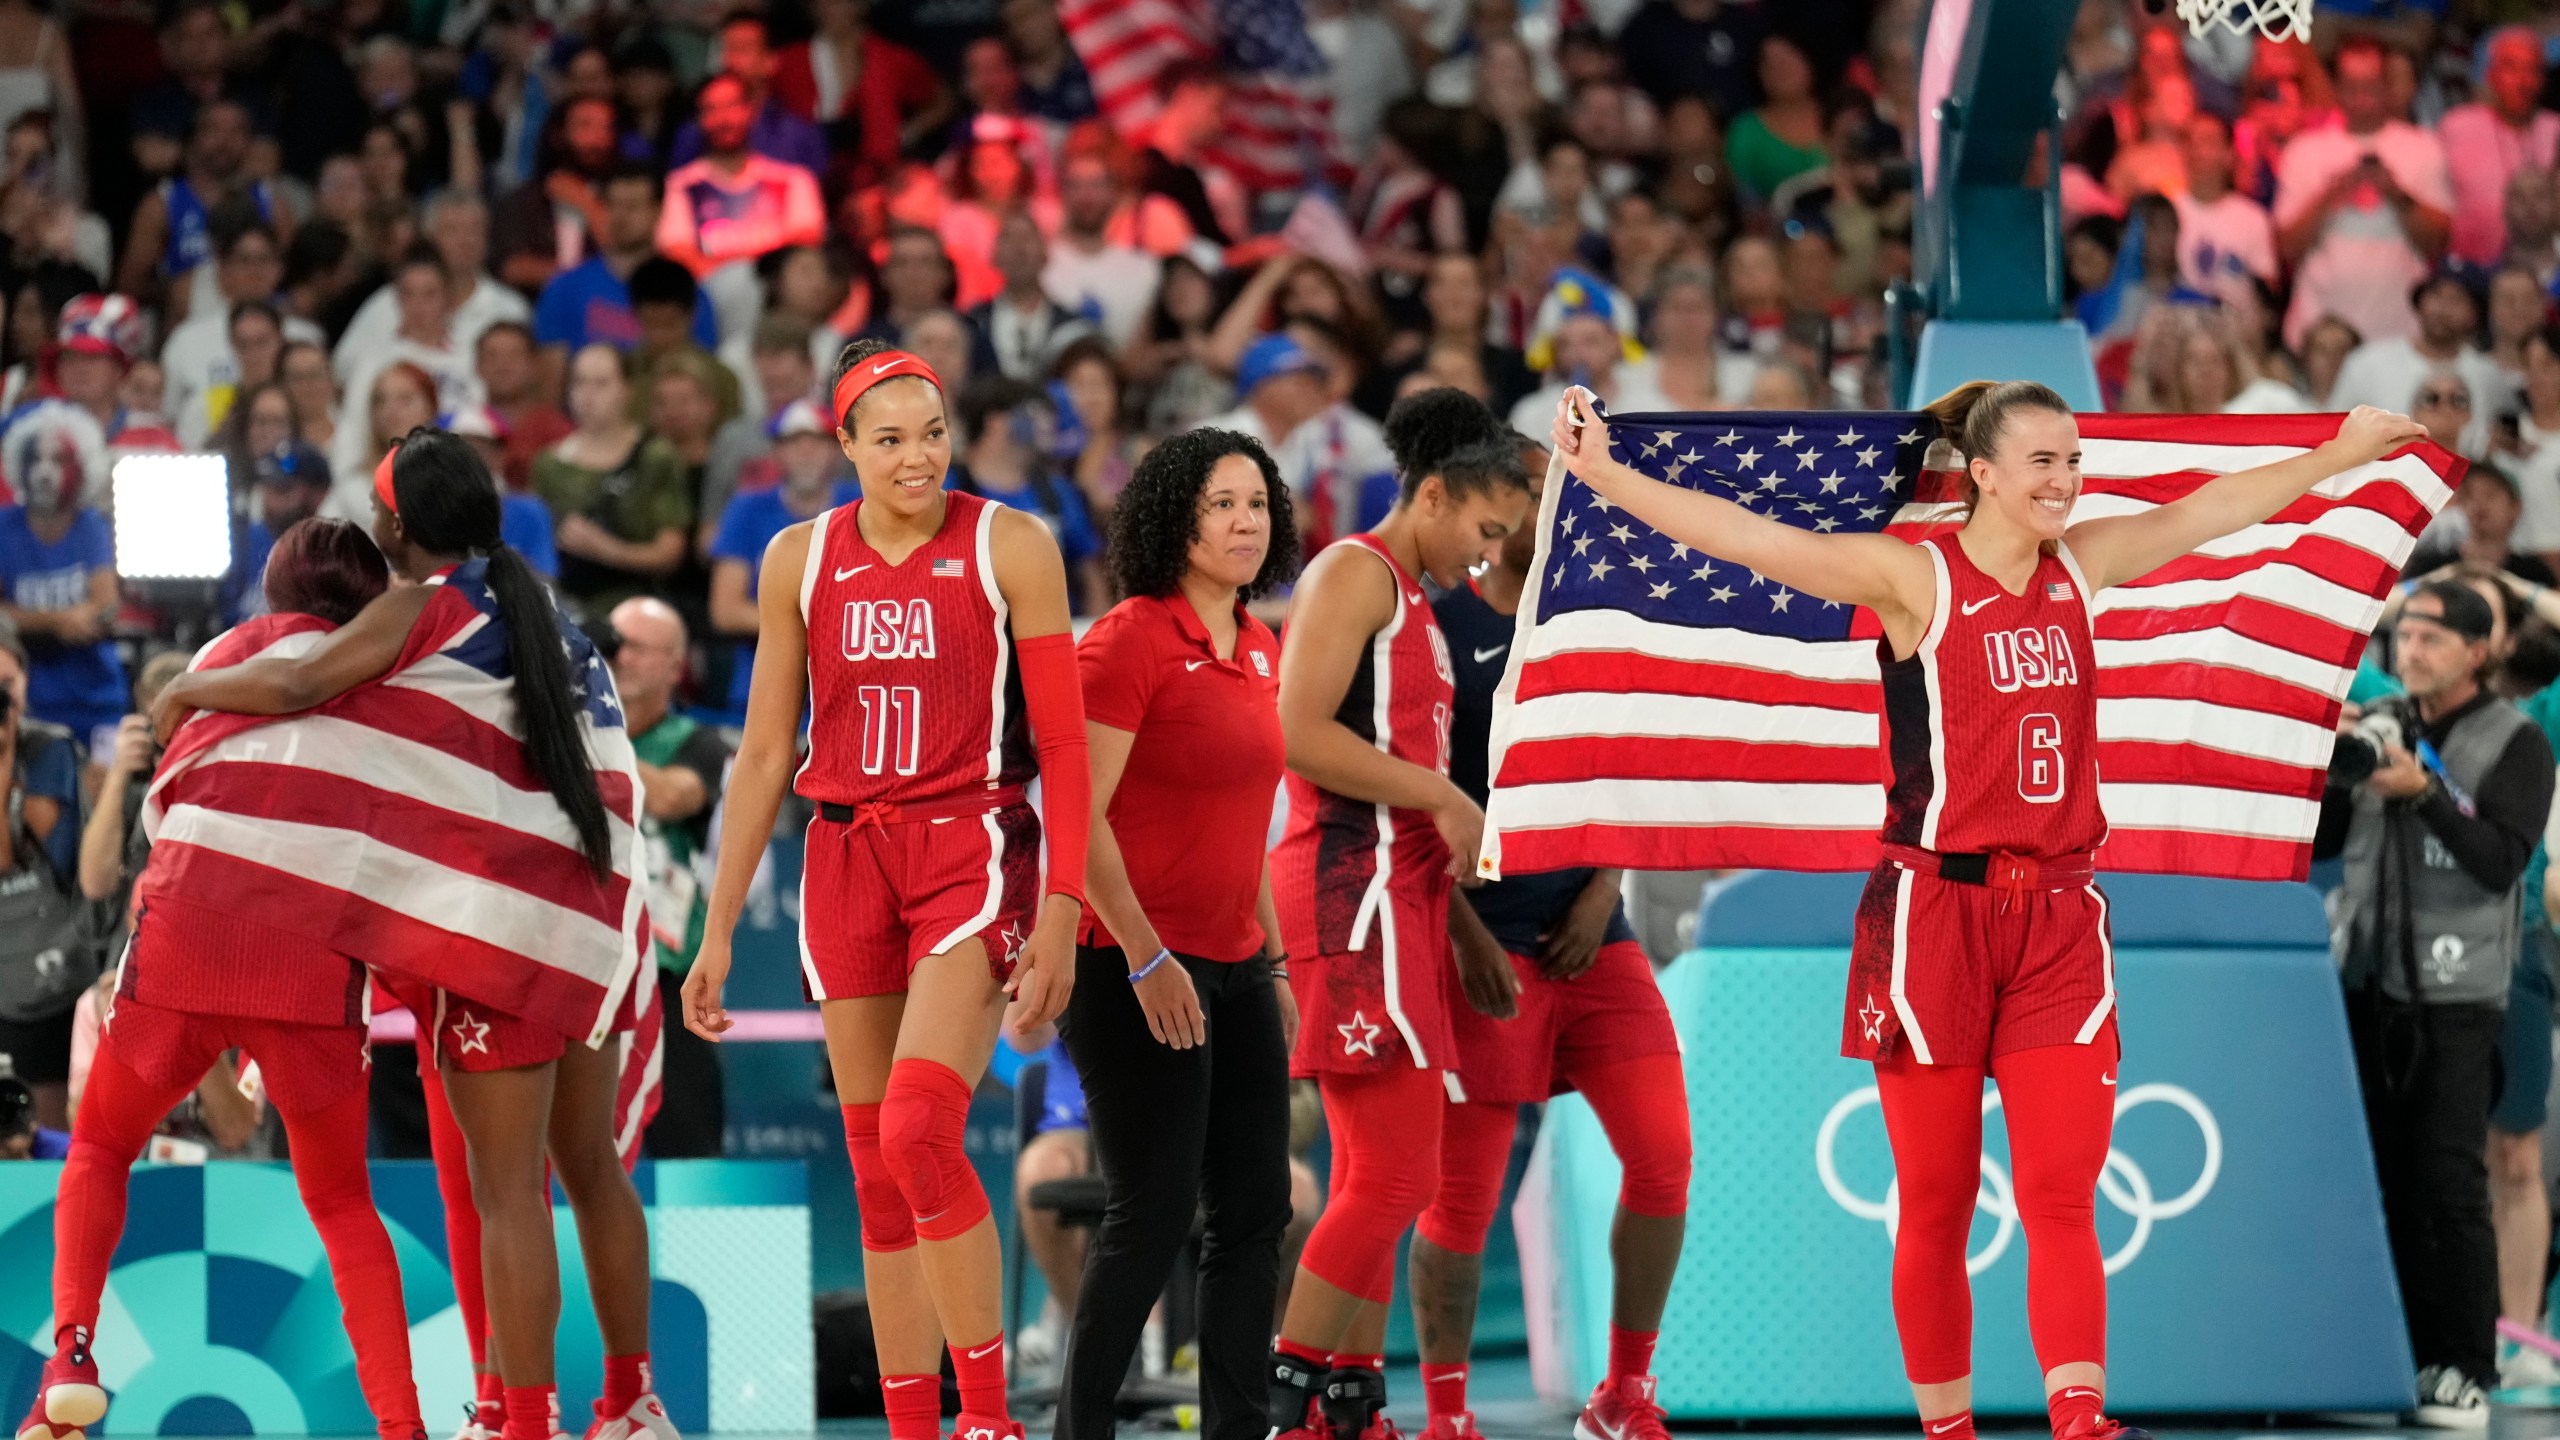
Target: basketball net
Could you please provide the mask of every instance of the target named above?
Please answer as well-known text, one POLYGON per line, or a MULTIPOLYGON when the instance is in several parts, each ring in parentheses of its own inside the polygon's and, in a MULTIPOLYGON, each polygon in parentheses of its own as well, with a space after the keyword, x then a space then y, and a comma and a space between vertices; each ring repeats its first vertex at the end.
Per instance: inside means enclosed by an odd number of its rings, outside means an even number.
POLYGON ((2206 37, 2217 24, 2243 36, 2253 31, 2275 40, 2310 39, 2313 0, 2177 0, 2177 12, 2197 37, 2206 37))

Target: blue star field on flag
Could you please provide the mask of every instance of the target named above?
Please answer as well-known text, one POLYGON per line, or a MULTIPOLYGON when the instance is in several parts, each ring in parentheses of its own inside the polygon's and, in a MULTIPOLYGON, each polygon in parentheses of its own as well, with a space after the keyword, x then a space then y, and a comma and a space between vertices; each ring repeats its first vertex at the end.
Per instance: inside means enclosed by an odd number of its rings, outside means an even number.
POLYGON ((1322 53, 1308 33, 1301 0, 1219 0, 1215 10, 1221 35, 1222 60, 1230 69, 1297 77, 1323 75, 1329 70, 1322 53))
MULTIPOLYGON (((1936 425, 1926 414, 1836 412, 1664 415, 1615 420, 1610 427, 1614 455, 1645 475, 1733 501, 1761 515, 1804 529, 1841 534, 1881 532, 1906 502, 1936 425)), ((1846 639, 1854 607, 1797 593, 1737 563, 1712 559, 1649 528, 1569 474, 1558 501, 1539 607, 1541 620, 1578 610, 1611 609, 1651 622, 1703 628, 1729 628, 1808 641, 1846 639)))

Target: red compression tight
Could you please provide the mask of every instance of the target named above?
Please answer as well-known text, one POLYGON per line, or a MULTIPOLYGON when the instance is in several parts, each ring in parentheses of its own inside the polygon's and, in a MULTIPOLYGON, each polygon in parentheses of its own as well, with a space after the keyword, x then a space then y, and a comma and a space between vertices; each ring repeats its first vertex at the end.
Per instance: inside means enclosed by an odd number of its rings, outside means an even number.
MULTIPOLYGON (((2094 1225, 2094 1195, 2110 1143, 2118 1050, 2112 1026, 2093 1044, 2038 1047, 1994 1057, 1990 1067, 2006 1119, 2015 1199, 2028 1251, 2028 1309, 2031 1336, 2042 1371, 2077 1362, 2104 1364, 2106 1301, 2102 1256, 2094 1225)), ((1971 1302, 1965 1258, 1980 1180, 1984 1069, 1978 1066, 1922 1065, 1904 1049, 1875 1067, 1898 1180, 1900 1209, 1891 1288, 1908 1377, 1914 1385, 1949 1383, 1971 1374, 1971 1302)))
POLYGON ((1440 1071, 1400 1066, 1355 1074, 1325 1073, 1319 1079, 1332 1147, 1331 1201, 1306 1242, 1300 1261, 1305 1270, 1346 1293, 1384 1304, 1391 1299, 1396 1248, 1403 1233, 1421 1214, 1437 1188, 1446 1084, 1440 1071))
MULTIPOLYGON (((408 1440, 420 1430, 399 1272, 392 1244, 370 1197, 366 1155, 368 1095, 361 1085, 343 1100, 318 1112, 283 1111, 297 1187, 325 1249, 364 1396, 382 1435, 408 1440)), ((81 1326, 94 1331, 109 1267, 126 1222, 129 1173, 159 1122, 194 1089, 197 1081, 165 1086, 148 1081, 119 1061, 111 1032, 96 1055, 80 1106, 56 1201, 54 1294, 56 1327, 81 1326)))
POLYGON ((447 1233, 449 1267, 474 1372, 487 1372, 488 1317, 481 1260, 480 1222, 471 1192, 465 1138, 451 1107, 434 1060, 425 1058, 418 1068, 429 1122, 431 1148, 447 1233))
MULTIPOLYGON (((1655 1218, 1685 1215, 1692 1154, 1680 1056, 1665 1053, 1637 1057, 1573 1075, 1575 1086, 1592 1107, 1622 1165, 1620 1204, 1628 1213, 1655 1218)), ((1458 1254, 1481 1254, 1494 1221, 1516 1128, 1519 1106, 1509 1102, 1469 1102, 1447 1105, 1442 1131, 1438 1184, 1429 1208, 1420 1218, 1418 1233, 1440 1248, 1458 1254)))

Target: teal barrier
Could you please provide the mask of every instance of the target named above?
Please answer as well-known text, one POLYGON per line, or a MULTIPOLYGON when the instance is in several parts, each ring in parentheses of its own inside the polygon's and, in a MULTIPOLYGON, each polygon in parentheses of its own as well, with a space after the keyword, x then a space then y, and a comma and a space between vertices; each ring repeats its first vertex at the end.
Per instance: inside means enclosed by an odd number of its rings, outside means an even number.
MULTIPOLYGON (((2120 877, 2110 880, 2124 1051, 2115 1140, 2096 1213, 2109 1268, 2111 1408, 2127 1413, 2395 1411, 2413 1404, 2412 1373, 2341 1005, 2318 900, 2307 887, 2120 877)), ((1711 898, 1700 925, 1702 945, 1663 972, 1664 991, 1683 1039, 1696 1160, 1686 1249, 1660 1339, 1661 1403, 1679 1420, 1901 1414, 1910 1407, 1890 1307, 1891 1164, 1869 1066, 1838 1057, 1848 929, 1861 876, 1752 875, 1711 898)), ((1541 1392, 1577 1398, 1605 1371, 1609 1275, 1607 1232, 1620 1172, 1589 1106, 1570 1096, 1551 1105, 1521 1209, 1541 1392)), ((2041 1414, 2043 1394, 2024 1318, 2025 1243, 2007 1206, 2006 1144, 1989 1093, 1984 1187, 1972 1239, 1978 1412, 2041 1414)))
MULTIPOLYGON (((230 1161, 202 1167, 144 1167, 134 1171, 126 1235, 114 1256, 95 1351, 114 1403, 105 1429, 112 1434, 359 1435, 372 1433, 322 1251, 285 1166, 230 1161)), ((652 1349, 657 1390, 680 1430, 807 1432, 815 1424, 808 1210, 802 1168, 793 1163, 704 1161, 644 1164, 635 1178, 649 1213, 652 1248, 652 1349)), ((438 1435, 472 1398, 470 1362, 448 1271, 442 1214, 431 1165, 387 1162, 373 1166, 373 1193, 397 1250, 421 1407, 438 1435)), ((52 1340, 50 1277, 57 1163, 0 1164, 0 1409, 24 1414, 52 1340)), ((557 1354, 565 1423, 581 1429, 603 1361, 569 1211, 554 1210, 563 1263, 563 1307, 557 1354)))

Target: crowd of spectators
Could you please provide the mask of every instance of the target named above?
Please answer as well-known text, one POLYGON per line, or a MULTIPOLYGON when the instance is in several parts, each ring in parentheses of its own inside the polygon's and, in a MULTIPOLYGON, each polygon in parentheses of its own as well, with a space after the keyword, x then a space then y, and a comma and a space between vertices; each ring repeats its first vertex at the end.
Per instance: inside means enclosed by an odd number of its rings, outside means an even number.
MULTIPOLYGON (((119 587, 107 475, 122 454, 184 448, 227 460, 236 557, 212 624, 255 612, 267 549, 306 515, 366 518, 373 462, 411 427, 438 422, 478 443, 507 489, 507 534, 591 626, 619 634, 665 760, 652 837, 689 856, 717 794, 717 732, 740 717, 755 653, 757 560, 775 532, 851 494, 820 386, 844 343, 880 337, 927 358, 955 401, 953 484, 1041 515, 1058 535, 1081 616, 1114 600, 1100 552, 1118 492, 1153 441, 1207 423, 1260 436, 1294 490, 1310 548, 1375 520, 1396 490, 1378 419, 1401 393, 1454 384, 1542 434, 1564 385, 1586 384, 1613 410, 1891 408, 1885 294, 1912 270, 1919 0, 1299 0, 1309 37, 1329 63, 1330 132, 1303 147, 1314 183, 1287 195, 1243 184, 1218 158, 1236 82, 1207 65, 1167 66, 1141 122, 1105 112, 1055 0, 771 0, 769 9, 695 0, 0 0, 0 623, 0 752, 17 778, 7 862, 88 881, 79 838, 92 815, 130 816, 132 677, 186 634, 188 599, 119 587)), ((2205 35, 2127 0, 2083 0, 2057 83, 2066 283, 2111 408, 2178 413, 2404 408, 2476 466, 2412 573, 2446 564, 2547 585, 2560 564, 2560 79, 2560 21, 2518 0, 2322 0, 2308 41, 2205 35)), ((0 1016, 0 1043, 43 1102, 59 1095, 55 1060, 0 1016)), ((2522 616, 2499 689, 2544 677, 2548 634, 2522 616)), ((691 937, 676 924, 660 958, 680 974, 691 937)))

